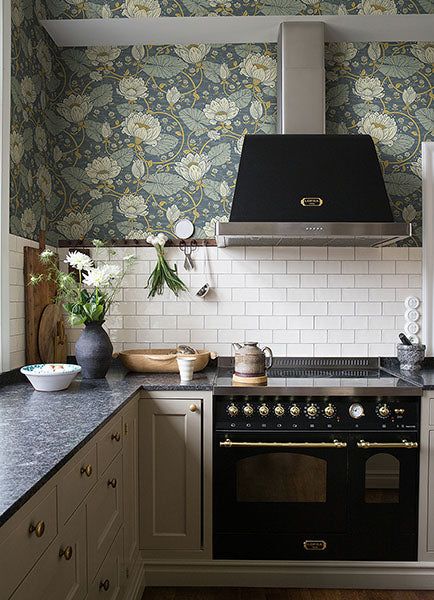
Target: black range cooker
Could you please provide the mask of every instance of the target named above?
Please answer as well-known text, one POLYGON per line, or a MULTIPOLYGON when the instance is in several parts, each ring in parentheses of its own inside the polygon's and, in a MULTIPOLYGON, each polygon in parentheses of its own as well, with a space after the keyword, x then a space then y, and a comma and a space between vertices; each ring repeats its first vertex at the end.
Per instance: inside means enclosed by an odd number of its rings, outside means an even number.
POLYGON ((232 385, 230 365, 223 365, 219 370, 214 391, 214 498, 214 559, 331 560, 417 560, 420 389, 402 380, 383 373, 375 359, 276 359, 266 387, 232 385))

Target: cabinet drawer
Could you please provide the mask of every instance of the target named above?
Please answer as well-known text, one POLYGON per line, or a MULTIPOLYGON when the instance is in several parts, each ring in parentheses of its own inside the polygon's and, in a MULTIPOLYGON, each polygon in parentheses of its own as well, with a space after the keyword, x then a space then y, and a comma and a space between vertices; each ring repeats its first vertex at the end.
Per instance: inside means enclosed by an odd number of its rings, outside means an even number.
POLYGON ((63 524, 72 514, 80 504, 96 482, 97 478, 97 473, 96 444, 86 453, 77 460, 71 459, 71 465, 64 471, 64 475, 59 484, 58 491, 59 521, 63 524))
POLYGON ((87 500, 87 523, 88 557, 89 580, 93 579, 107 552, 122 522, 123 517, 122 496, 122 454, 118 456, 100 478, 87 500))
POLYGON ((105 430, 97 444, 98 456, 98 469, 99 475, 103 473, 107 467, 122 448, 123 441, 122 430, 122 425, 121 416, 113 421, 113 423, 105 430))
POLYGON ((0 600, 8 598, 13 591, 51 543, 57 534, 57 509, 56 488, 53 488, 32 510, 24 514, 20 523, 2 543, 0 547, 1 580, 0 593, 0 600))
POLYGON ((116 600, 121 599, 123 583, 122 567, 123 545, 123 532, 121 527, 118 532, 113 543, 98 572, 90 585, 87 600, 116 600))
POLYGON ((71 518, 63 529, 62 533, 55 539, 12 596, 10 600, 84 600, 87 591, 86 570, 86 551, 85 534, 86 530, 85 511, 83 506, 71 518))

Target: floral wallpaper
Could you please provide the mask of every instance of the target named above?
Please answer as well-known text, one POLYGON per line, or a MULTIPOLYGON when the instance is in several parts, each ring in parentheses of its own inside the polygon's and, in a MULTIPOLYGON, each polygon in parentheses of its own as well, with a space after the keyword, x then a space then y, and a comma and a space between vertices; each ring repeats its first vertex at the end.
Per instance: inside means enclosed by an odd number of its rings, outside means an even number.
MULTIPOLYGON (((11 62, 11 100, 10 165, 10 232, 31 239, 37 239, 39 231, 51 209, 50 202, 53 186, 52 167, 53 163, 52 150, 54 143, 45 118, 45 113, 48 103, 55 98, 56 77, 54 75, 56 50, 51 40, 36 20, 43 9, 38 1, 26 0, 13 0, 11 9, 12 37, 11 62)), ((53 232, 48 241, 54 242, 57 238, 53 232)))
POLYGON ((169 16, 193 16, 214 15, 218 16, 245 15, 335 14, 385 14, 434 13, 434 0, 362 0, 358 2, 354 0, 173 0, 98 0, 94 1, 80 0, 46 0, 47 7, 51 18, 109 18, 124 17, 131 18, 169 16))
MULTIPOLYGON (((148 231, 172 233, 174 223, 183 215, 195 221, 197 237, 212 237, 216 221, 228 218, 243 139, 246 133, 274 133, 276 120, 276 48, 274 44, 209 46, 205 44, 157 47, 143 46, 56 49, 35 21, 45 15, 45 7, 36 0, 12 0, 13 33, 11 153, 11 232, 35 240, 42 223, 48 226, 48 240, 89 238, 143 238, 148 231)), ((421 232, 421 142, 434 138, 434 43, 340 43, 326 46, 327 98, 327 128, 329 132, 369 133, 376 142, 396 220, 414 221, 419 244, 421 232)), ((183 4, 153 0, 142 0, 140 5, 168 11, 170 6, 193 15, 204 2, 184 0, 183 4)), ((376 0, 375 6, 395 6, 399 11, 420 9, 422 1, 376 0)), ((245 10, 251 2, 206 2, 217 10, 245 10)), ((265 5, 288 10, 288 0, 255 2, 263 10, 265 5)), ((83 10, 91 3, 69 2, 68 7, 83 10)), ((307 6, 326 9, 326 3, 303 2, 307 6)), ((120 14, 126 7, 121 3, 115 12, 120 14)), ((351 10, 361 10, 363 5, 353 4, 351 10)))
POLYGON ((327 129, 329 133, 359 133, 372 135, 382 164, 387 189, 396 221, 415 222, 416 238, 420 244, 421 238, 422 203, 421 192, 421 142, 434 140, 434 43, 337 43, 326 46, 327 88, 327 129))

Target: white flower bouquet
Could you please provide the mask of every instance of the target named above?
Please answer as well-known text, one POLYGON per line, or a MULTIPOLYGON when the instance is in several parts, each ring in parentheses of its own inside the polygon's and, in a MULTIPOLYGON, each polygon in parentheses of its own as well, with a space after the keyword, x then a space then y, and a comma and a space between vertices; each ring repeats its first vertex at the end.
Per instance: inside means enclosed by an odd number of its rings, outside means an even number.
MULTIPOLYGON (((44 250, 39 257, 46 268, 46 274, 32 275, 29 284, 36 285, 43 280, 55 281, 57 288, 56 301, 62 304, 69 317, 70 324, 74 326, 92 323, 102 323, 111 305, 124 277, 130 270, 135 260, 135 255, 128 255, 123 258, 122 266, 105 263, 96 264, 89 256, 81 252, 75 251, 69 253, 64 262, 75 269, 75 272, 66 273, 59 268, 57 257, 51 250, 44 250)), ((100 241, 94 239, 94 243, 97 248, 103 246, 100 241)))
POLYGON ((149 289, 148 297, 153 297, 163 294, 165 285, 177 296, 183 291, 188 289, 178 275, 176 265, 172 269, 167 262, 164 252, 164 247, 168 239, 162 232, 156 236, 149 235, 146 241, 150 244, 154 246, 157 254, 157 262, 155 267, 147 281, 146 289, 149 289))

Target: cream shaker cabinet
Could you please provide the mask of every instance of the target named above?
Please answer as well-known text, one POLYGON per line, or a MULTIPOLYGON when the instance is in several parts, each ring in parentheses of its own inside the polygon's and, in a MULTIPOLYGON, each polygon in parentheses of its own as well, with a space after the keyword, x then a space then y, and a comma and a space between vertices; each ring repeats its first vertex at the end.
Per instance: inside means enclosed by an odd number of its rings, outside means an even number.
POLYGON ((139 410, 140 428, 139 451, 140 505, 140 547, 144 549, 187 550, 197 550, 201 549, 202 527, 202 493, 201 484, 202 462, 202 400, 195 398, 160 398, 150 397, 141 399, 139 410))
POLYGON ((90 600, 97 597, 120 600, 127 588, 127 579, 138 556, 138 446, 138 399, 134 398, 116 415, 0 529, 0 600, 90 600))
POLYGON ((85 513, 84 507, 80 507, 66 524, 62 531, 37 563, 12 596, 11 600, 83 600, 86 595, 86 536, 85 513))

